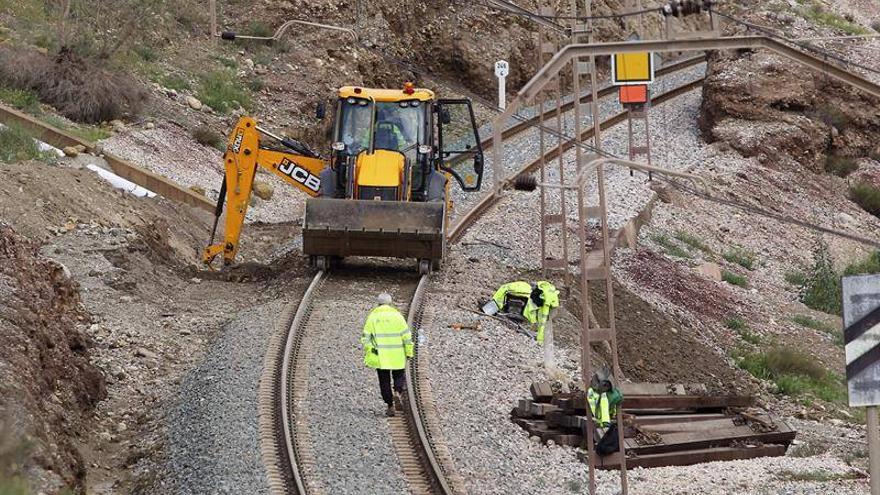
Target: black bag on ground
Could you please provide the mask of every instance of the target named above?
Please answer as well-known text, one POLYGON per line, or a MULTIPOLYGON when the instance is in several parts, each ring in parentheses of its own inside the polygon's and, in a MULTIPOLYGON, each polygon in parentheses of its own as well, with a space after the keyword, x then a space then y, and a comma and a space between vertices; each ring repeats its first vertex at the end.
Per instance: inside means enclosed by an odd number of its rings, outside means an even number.
POLYGON ((605 456, 618 451, 619 449, 619 440, 617 423, 613 423, 607 430, 604 436, 600 439, 596 445, 596 453, 601 456, 605 456))

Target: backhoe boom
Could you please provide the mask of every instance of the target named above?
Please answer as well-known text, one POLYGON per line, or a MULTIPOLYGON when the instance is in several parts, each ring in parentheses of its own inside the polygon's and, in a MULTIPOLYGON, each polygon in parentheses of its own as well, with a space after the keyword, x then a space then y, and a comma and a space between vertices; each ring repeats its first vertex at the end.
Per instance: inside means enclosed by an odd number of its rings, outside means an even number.
POLYGON ((328 165, 323 160, 298 154, 262 149, 260 145, 260 132, 254 119, 250 117, 242 117, 230 137, 224 157, 225 171, 225 196, 221 191, 221 196, 218 200, 217 216, 222 212, 222 201, 226 201, 226 217, 223 243, 214 244, 208 245, 203 254, 203 261, 209 265, 218 255, 222 254, 225 266, 231 264, 236 256, 243 225, 252 194, 257 167, 262 167, 313 197, 318 195, 320 188, 320 173, 328 165))

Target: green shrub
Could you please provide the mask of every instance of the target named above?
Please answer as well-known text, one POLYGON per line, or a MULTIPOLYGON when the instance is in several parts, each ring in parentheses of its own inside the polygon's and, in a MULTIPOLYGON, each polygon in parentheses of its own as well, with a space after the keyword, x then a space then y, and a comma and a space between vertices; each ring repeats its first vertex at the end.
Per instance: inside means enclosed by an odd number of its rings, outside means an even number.
POLYGON ((0 495, 27 495, 32 493, 29 488, 25 480, 17 477, 9 478, 0 475, 0 495))
POLYGON ((240 106, 248 109, 252 103, 250 92, 238 81, 234 72, 222 70, 206 74, 201 77, 198 94, 202 102, 221 113, 226 113, 240 106))
POLYGON ((41 112, 39 99, 36 93, 32 91, 24 89, 16 89, 5 87, 0 87, 0 101, 27 113, 33 114, 37 114, 41 112))
POLYGON ((861 35, 868 34, 868 30, 832 12, 826 11, 818 2, 812 2, 806 9, 802 9, 801 13, 805 18, 810 20, 814 23, 838 30, 849 35, 861 35))
POLYGON ((814 251, 814 265, 802 289, 801 302, 812 309, 831 314, 840 314, 841 308, 841 284, 839 275, 834 270, 827 245, 823 242, 819 242, 814 251))
POLYGON ((0 128, 0 161, 7 163, 13 163, 26 160, 46 158, 48 155, 40 151, 39 147, 33 136, 24 128, 16 124, 11 124, 3 128, 0 128))
POLYGON ((775 383, 780 393, 794 397, 800 397, 804 398, 815 397, 830 402, 842 405, 846 403, 847 395, 846 387, 842 378, 823 369, 813 357, 789 347, 775 347, 766 351, 751 353, 735 352, 733 356, 738 366, 759 379, 768 380, 775 383))
POLYGON ((665 250, 666 254, 676 257, 688 259, 692 257, 687 251, 679 246, 665 234, 658 234, 651 237, 654 242, 665 250))
POLYGON ((234 70, 238 68, 238 64, 236 60, 232 58, 225 57, 220 55, 216 55, 211 57, 218 62, 224 67, 231 70, 234 70))
POLYGON ((852 158, 833 155, 829 155, 826 159, 825 166, 825 171, 839 177, 845 177, 858 169, 859 167, 858 163, 852 158))
POLYGON ((789 271, 784 274, 784 280, 788 283, 797 287, 803 287, 807 282, 807 276, 804 272, 800 271, 789 271))
POLYGON ((815 108, 814 115, 828 126, 832 126, 839 130, 844 130, 852 124, 852 117, 845 111, 839 107, 827 104, 820 104, 815 108))
POLYGON ((152 62, 158 60, 159 54, 154 48, 148 45, 136 45, 132 47, 132 51, 145 62, 152 62))
POLYGON ((849 264, 844 270, 844 275, 847 276, 853 275, 872 274, 880 273, 880 249, 868 255, 866 259, 849 264))
POLYGON ((166 88, 178 91, 188 90, 191 89, 191 84, 187 78, 178 74, 168 73, 170 74, 165 74, 158 77, 156 82, 166 88))
POLYGON ((739 330, 747 328, 747 324, 741 317, 737 316, 733 316, 725 319, 723 323, 728 328, 734 330, 739 330))
POLYGON ((790 347, 778 347, 766 352, 766 365, 769 372, 774 376, 792 375, 815 379, 822 379, 826 372, 813 357, 790 347))
POLYGON ((273 29, 266 24, 262 22, 258 21, 251 21, 242 34, 245 34, 249 36, 262 37, 267 38, 272 37, 274 33, 273 29))
POLYGON ((722 280, 732 285, 738 286, 743 288, 747 287, 747 282, 746 277, 724 270, 722 272, 722 280))
POLYGON ((835 332, 835 328, 823 322, 806 315, 795 315, 791 317, 791 321, 799 325, 826 333, 831 334, 835 332))
POLYGON ((880 188, 874 186, 865 182, 861 182, 852 186, 849 191, 850 199, 860 206, 864 210, 873 215, 880 217, 880 188))
POLYGON ((751 330, 751 329, 747 327, 738 331, 739 336, 746 342, 755 346, 760 345, 762 341, 761 336, 751 330))
POLYGON ((266 86, 263 80, 254 77, 247 80, 247 88, 254 92, 258 92, 263 90, 266 86))
POLYGON ((737 264, 749 270, 754 270, 757 255, 752 251, 741 248, 735 248, 724 252, 723 257, 726 261, 737 264))
POLYGON ((711 253, 711 249, 707 246, 697 237, 693 235, 687 233, 681 230, 677 230, 675 234, 675 238, 680 241, 694 249, 698 249, 699 250, 707 253, 711 253))

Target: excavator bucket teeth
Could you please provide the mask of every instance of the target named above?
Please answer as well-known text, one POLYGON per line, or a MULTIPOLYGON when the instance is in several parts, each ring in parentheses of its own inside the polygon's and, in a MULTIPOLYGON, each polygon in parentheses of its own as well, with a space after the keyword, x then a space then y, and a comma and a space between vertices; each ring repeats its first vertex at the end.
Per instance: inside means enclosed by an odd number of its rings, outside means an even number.
POLYGON ((442 202, 418 203, 414 202, 380 201, 317 198, 307 199, 303 230, 303 250, 305 254, 317 256, 368 256, 425 259, 436 261, 442 259, 445 248, 445 208, 442 202))

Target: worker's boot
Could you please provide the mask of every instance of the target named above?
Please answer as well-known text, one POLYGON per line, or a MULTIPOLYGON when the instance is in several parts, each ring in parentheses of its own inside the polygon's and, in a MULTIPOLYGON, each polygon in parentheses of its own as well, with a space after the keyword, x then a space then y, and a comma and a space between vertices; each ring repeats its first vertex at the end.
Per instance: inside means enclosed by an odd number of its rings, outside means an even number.
POLYGON ((403 411, 403 409, 400 392, 398 392, 394 394, 394 404, 397 410, 403 411))
POLYGON ((393 405, 388 405, 388 406, 385 413, 386 417, 394 417, 396 413, 393 405))

